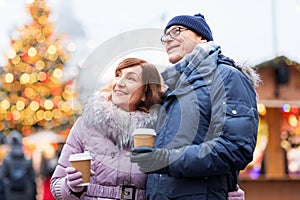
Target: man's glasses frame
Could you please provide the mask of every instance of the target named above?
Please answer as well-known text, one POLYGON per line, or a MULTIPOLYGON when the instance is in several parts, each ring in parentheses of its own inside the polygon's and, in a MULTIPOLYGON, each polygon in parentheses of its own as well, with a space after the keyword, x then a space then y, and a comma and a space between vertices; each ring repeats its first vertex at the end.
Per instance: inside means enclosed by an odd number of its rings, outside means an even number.
POLYGON ((165 44, 166 39, 169 35, 171 39, 175 39, 179 34, 180 36, 180 33, 186 30, 188 30, 188 28, 184 27, 174 27, 163 35, 160 40, 161 40, 162 45, 166 45, 165 44))

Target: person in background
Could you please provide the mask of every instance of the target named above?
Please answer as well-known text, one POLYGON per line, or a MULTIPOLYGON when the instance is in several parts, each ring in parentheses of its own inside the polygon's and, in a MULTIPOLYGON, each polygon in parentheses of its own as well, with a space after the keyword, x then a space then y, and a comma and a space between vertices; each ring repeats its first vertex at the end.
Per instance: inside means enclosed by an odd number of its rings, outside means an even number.
MULTIPOLYGON (((6 200, 6 190, 5 192, 6 189, 4 179, 0 174, 0 199, 2 200, 6 200)), ((2 164, 0 164, 0 172, 1 170, 2 164)))
POLYGON ((40 169, 40 173, 42 177, 43 193, 43 200, 55 200, 51 192, 50 187, 50 180, 55 169, 57 165, 59 156, 60 156, 61 148, 63 144, 59 143, 54 143, 50 145, 42 152, 40 169))
POLYGON ((168 88, 164 97, 164 102, 159 113, 156 131, 155 148, 150 148, 151 152, 141 153, 146 147, 132 148, 131 161, 138 164, 141 171, 148 174, 146 195, 149 200, 157 200, 174 199, 178 200, 201 199, 232 199, 244 199, 244 192, 239 189, 237 182, 239 170, 243 170, 252 159, 256 141, 258 124, 257 97, 255 89, 259 83, 259 75, 249 66, 237 66, 234 61, 221 53, 221 47, 214 42, 211 30, 202 14, 191 15, 179 15, 171 19, 166 26, 161 41, 165 46, 170 62, 174 64, 166 68, 162 75, 164 81, 168 88))
POLYGON ((24 154, 23 149, 22 135, 18 131, 14 130, 9 133, 8 142, 11 148, 9 154, 4 158, 3 163, 1 169, 1 175, 0 179, 3 178, 6 183, 6 200, 19 200, 21 199, 36 200, 37 191, 36 189, 35 172, 32 164, 32 160, 26 158, 24 154))
POLYGON ((63 148, 56 168, 51 179, 51 189, 53 196, 57 199, 63 199, 67 200, 80 199, 97 200, 106 199, 132 199, 141 200, 145 199, 145 190, 147 175, 139 171, 137 165, 130 162, 130 151, 132 144, 132 133, 135 128, 153 128, 156 123, 155 105, 162 104, 162 98, 161 77, 155 66, 141 59, 135 58, 126 58, 117 65, 112 83, 107 87, 96 93, 88 99, 82 114, 76 121, 72 128, 65 144, 63 148), (70 166, 69 157, 72 154, 85 152, 83 151, 89 151, 92 157, 91 169, 93 173, 89 186, 75 186, 82 182, 82 174, 74 168, 70 166))
MULTIPOLYGON (((4 177, 0 174, 0 199, 2 200, 6 200, 6 189, 4 179, 4 177)), ((1 156, 4 155, 5 155, 2 148, 4 147, 2 145, 6 144, 7 142, 6 138, 3 132, 0 132, 0 152, 1 158, 4 158, 1 156)), ((2 159, 1 160, 0 163, 0 172, 1 172, 2 163, 2 159)))

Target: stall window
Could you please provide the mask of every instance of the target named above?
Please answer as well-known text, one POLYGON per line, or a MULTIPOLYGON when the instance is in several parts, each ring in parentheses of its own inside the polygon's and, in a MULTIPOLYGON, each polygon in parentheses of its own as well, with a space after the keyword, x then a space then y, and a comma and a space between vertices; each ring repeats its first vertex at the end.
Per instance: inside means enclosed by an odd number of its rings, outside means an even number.
POLYGON ((284 150, 285 150, 286 164, 286 171, 288 175, 293 176, 300 177, 300 122, 299 124, 300 118, 300 110, 298 106, 292 106, 288 104, 284 104, 282 107, 281 112, 282 116, 281 133, 281 140, 282 138, 281 145, 284 150))
POLYGON ((268 128, 268 124, 266 118, 266 107, 262 104, 258 104, 259 118, 257 142, 254 153, 253 157, 253 161, 250 163, 248 165, 245 169, 241 171, 240 176, 241 177, 245 177, 254 179, 258 178, 261 174, 264 174, 264 167, 263 165, 265 150, 267 146, 269 133, 268 128))

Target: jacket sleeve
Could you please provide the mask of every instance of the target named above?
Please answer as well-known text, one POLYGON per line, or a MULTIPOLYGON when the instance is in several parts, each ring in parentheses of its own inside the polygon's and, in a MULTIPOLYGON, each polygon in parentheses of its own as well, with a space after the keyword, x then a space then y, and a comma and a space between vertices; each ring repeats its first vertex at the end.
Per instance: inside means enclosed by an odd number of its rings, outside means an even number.
POLYGON ((80 153, 84 152, 82 141, 80 137, 80 132, 82 132, 83 128, 83 120, 80 118, 78 118, 72 128, 65 144, 60 155, 60 157, 58 161, 58 165, 57 165, 53 174, 51 178, 50 186, 51 192, 54 197, 59 200, 61 199, 68 200, 76 200, 81 199, 72 193, 66 182, 66 177, 65 168, 69 166, 70 166, 70 164, 68 160, 70 155, 76 153, 80 153))
MULTIPOLYGON (((248 79, 242 75, 239 71, 231 71, 226 78, 221 80, 224 81, 223 88, 225 96, 225 101, 222 100, 221 95, 216 95, 213 97, 218 98, 212 102, 212 110, 211 125, 208 130, 206 139, 203 143, 196 145, 191 145, 176 149, 171 150, 169 170, 170 175, 176 177, 197 177, 225 174, 233 170, 241 170, 245 168, 248 163, 252 161, 256 142, 258 123, 258 117, 256 101, 256 94, 248 79)), ((214 89, 215 94, 222 93, 220 87, 214 89)))

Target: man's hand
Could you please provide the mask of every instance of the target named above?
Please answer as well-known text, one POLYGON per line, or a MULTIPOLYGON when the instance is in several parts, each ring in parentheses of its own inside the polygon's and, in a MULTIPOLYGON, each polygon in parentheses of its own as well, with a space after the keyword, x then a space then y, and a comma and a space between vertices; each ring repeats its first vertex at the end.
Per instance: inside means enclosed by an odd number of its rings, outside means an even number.
POLYGON ((170 153, 168 149, 164 148, 159 148, 145 147, 144 146, 140 147, 132 148, 131 153, 130 159, 132 163, 137 163, 140 168, 140 171, 144 173, 168 173, 169 157, 170 153))

